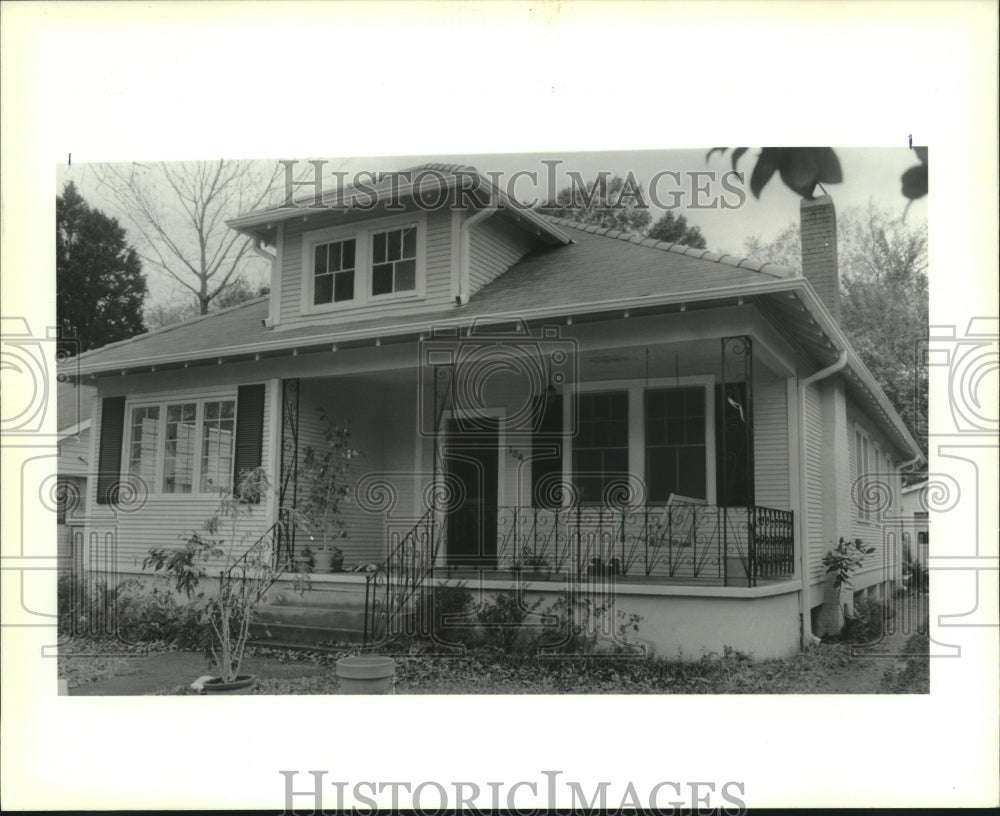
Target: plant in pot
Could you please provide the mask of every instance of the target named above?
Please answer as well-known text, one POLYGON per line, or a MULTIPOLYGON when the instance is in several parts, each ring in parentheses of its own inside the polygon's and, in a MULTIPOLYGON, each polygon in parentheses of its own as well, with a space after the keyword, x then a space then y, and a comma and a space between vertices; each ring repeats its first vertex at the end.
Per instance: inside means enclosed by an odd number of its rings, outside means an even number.
POLYGON ((550 558, 543 553, 538 553, 527 547, 524 552, 521 563, 515 566, 515 570, 523 580, 547 580, 551 569, 550 558))
MULTIPOLYGON (((275 566, 273 557, 274 537, 273 529, 260 536, 251 519, 262 512, 262 500, 270 486, 266 473, 259 468, 246 473, 233 493, 222 495, 219 505, 200 530, 192 531, 181 549, 152 548, 142 567, 164 573, 164 578, 172 582, 178 594, 184 594, 194 606, 204 630, 205 649, 218 674, 203 685, 204 691, 248 693, 255 680, 255 676, 241 673, 241 666, 258 606, 281 573, 275 566)), ((295 580, 296 589, 301 592, 305 589, 300 579, 295 580)))
POLYGON ((344 554, 335 542, 347 536, 347 527, 342 515, 342 505, 351 502, 353 489, 349 474, 353 460, 363 455, 351 446, 351 434, 348 428, 333 421, 325 409, 320 407, 319 411, 323 432, 323 443, 305 447, 302 463, 298 471, 298 482, 303 494, 299 509, 309 531, 313 570, 318 573, 340 572, 343 568, 344 554))

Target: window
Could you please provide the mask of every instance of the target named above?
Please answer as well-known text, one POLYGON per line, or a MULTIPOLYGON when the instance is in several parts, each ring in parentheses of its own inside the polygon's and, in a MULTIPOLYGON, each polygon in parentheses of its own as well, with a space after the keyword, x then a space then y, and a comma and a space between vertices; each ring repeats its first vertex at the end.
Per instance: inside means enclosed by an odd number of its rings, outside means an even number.
POLYGON ((159 421, 160 411, 159 406, 135 407, 132 412, 129 462, 127 471, 141 478, 150 489, 156 482, 155 470, 159 436, 159 421))
POLYGON ((416 282, 416 226, 372 234, 372 269, 371 294, 375 296, 404 291, 414 291, 416 282))
POLYGON ((202 424, 202 447, 200 483, 201 492, 227 490, 231 487, 233 446, 235 426, 235 404, 232 400, 219 402, 206 402, 204 406, 204 416, 202 424))
POLYGON ((128 436, 125 459, 126 471, 143 479, 151 492, 170 494, 214 493, 231 488, 234 457, 236 423, 236 399, 222 399, 134 406, 129 415, 128 436))
POLYGON ((317 305, 349 301, 354 300, 356 243, 355 238, 323 244, 317 244, 314 249, 314 275, 313 304, 317 305))
POLYGON ((857 518, 861 521, 871 521, 871 510, 869 505, 867 483, 869 477, 871 458, 870 442, 867 436, 860 428, 856 427, 855 432, 855 466, 856 474, 854 496, 857 509, 857 518))
POLYGON ((673 494, 702 499, 707 499, 705 419, 705 390, 701 387, 667 388, 647 390, 645 396, 646 485, 648 502, 664 502, 673 494))
POLYGON ((573 460, 574 484, 583 503, 601 503, 610 485, 627 480, 628 470, 628 391, 582 394, 578 396, 578 432, 573 442, 573 460))
POLYGON ((376 301, 423 297, 426 248, 426 216, 420 213, 378 219, 367 226, 363 223, 309 231, 302 236, 303 282, 301 294, 301 309, 304 314, 324 312, 335 309, 356 309, 376 301))
POLYGON ((166 493, 192 493, 194 481, 193 477, 194 467, 194 437, 197 429, 196 420, 197 404, 193 403, 167 405, 165 437, 164 470, 162 491, 166 493))

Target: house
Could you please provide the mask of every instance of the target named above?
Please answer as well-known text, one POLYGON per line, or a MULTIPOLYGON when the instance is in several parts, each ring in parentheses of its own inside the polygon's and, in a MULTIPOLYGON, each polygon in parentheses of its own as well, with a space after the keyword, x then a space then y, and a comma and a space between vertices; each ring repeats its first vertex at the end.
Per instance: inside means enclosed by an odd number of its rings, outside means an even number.
POLYGON ((57 505, 57 561, 60 572, 79 571, 82 567, 84 520, 86 516, 86 504, 88 497, 88 477, 91 472, 91 411, 96 392, 93 386, 61 382, 57 385, 57 417, 58 437, 57 482, 58 486, 57 505))
POLYGON ((276 487, 260 505, 255 530, 283 564, 301 550, 307 535, 293 522, 303 451, 322 437, 321 408, 349 427, 357 450, 355 499, 346 512, 345 573, 314 574, 307 598, 271 615, 272 630, 318 635, 324 628, 317 608, 339 611, 337 630, 370 637, 397 626, 404 606, 431 584, 460 578, 482 593, 503 590, 528 573, 527 596, 609 589, 617 610, 642 616, 640 636, 656 654, 697 656, 731 647, 762 657, 785 655, 810 642, 823 598, 823 554, 843 535, 877 547, 853 581, 857 593, 891 593, 901 579, 898 473, 921 457, 918 447, 839 327, 835 211, 829 196, 801 202, 804 277, 785 267, 550 218, 520 207, 472 168, 434 163, 389 182, 337 191, 337 197, 239 215, 228 222, 273 259, 270 295, 80 355, 77 371, 96 391, 91 455, 100 474, 89 486, 88 545, 119 576, 136 576, 150 547, 175 545, 207 517, 236 474, 263 466, 276 487))
POLYGON ((928 481, 924 479, 901 489, 900 501, 901 514, 908 525, 902 535, 904 547, 904 559, 917 561, 927 567, 928 564, 929 530, 928 495, 928 481))

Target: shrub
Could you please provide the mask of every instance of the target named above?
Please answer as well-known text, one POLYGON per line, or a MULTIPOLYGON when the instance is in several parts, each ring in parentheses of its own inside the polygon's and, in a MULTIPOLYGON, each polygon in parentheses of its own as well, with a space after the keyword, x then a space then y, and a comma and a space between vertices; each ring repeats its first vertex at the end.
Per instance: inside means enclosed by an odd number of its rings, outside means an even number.
POLYGON ((929 588, 929 573, 927 567, 919 561, 914 561, 909 565, 910 571, 909 590, 916 592, 928 592, 929 588))
POLYGON ((471 628, 448 621, 451 617, 470 612, 473 607, 473 595, 467 590, 464 581, 453 585, 444 584, 430 587, 419 596, 415 609, 415 618, 418 623, 418 632, 431 634, 435 640, 440 640, 451 643, 464 643, 474 641, 475 633, 471 628))
POLYGON ((872 643, 880 639, 883 633, 883 623, 893 617, 894 611, 892 602, 878 602, 862 598, 855 603, 854 613, 846 619, 841 637, 844 641, 856 644, 872 643))
POLYGON ((126 643, 160 642, 180 648, 202 648, 204 644, 204 629, 198 620, 198 608, 193 604, 180 604, 172 594, 153 588, 150 592, 136 579, 126 579, 110 589, 102 576, 89 579, 63 574, 58 580, 57 593, 60 634, 68 636, 82 636, 94 638, 114 637, 126 643))
POLYGON ((538 608, 542 601, 540 596, 532 604, 526 605, 522 592, 516 587, 503 592, 499 592, 488 601, 480 604, 476 611, 476 617, 482 629, 482 637, 485 645, 510 655, 523 654, 533 652, 543 628, 525 627, 525 619, 538 608))
POLYGON ((852 588, 850 579, 863 563, 865 556, 875 553, 875 547, 865 547, 860 538, 849 541, 841 537, 837 546, 827 552, 823 557, 822 563, 826 572, 834 574, 834 586, 852 588))

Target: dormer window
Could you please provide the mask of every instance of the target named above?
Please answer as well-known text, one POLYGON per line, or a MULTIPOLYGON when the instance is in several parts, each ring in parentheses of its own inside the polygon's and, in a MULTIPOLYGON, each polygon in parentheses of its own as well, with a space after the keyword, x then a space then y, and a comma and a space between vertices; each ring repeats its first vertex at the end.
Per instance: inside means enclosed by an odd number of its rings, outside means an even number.
POLYGON ((424 294, 426 219, 422 213, 376 220, 368 224, 343 226, 306 233, 303 237, 303 256, 305 263, 302 293, 302 310, 304 314, 355 308, 387 300, 423 298, 424 294))

